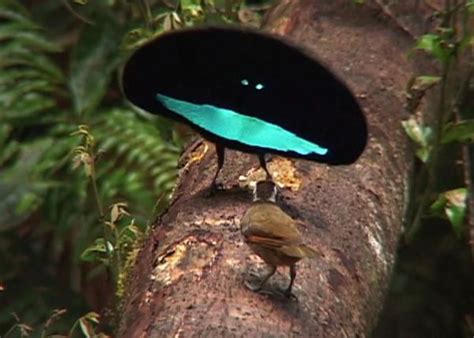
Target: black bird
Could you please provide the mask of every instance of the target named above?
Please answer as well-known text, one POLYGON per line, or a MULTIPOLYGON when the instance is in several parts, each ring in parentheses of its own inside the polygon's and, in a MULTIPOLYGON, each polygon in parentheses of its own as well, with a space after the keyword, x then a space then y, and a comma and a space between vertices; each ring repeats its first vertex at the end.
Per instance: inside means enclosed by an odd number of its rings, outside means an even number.
POLYGON ((358 158, 364 149, 367 141, 367 131, 366 120, 358 103, 348 88, 324 66, 299 48, 272 35, 245 28, 221 27, 201 27, 164 33, 135 51, 125 65, 122 75, 122 86, 125 96, 135 105, 151 113, 158 114, 186 123, 196 130, 205 138, 216 144, 218 167, 211 188, 216 189, 215 181, 224 163, 225 147, 259 155, 261 165, 270 177, 263 154, 274 153, 293 158, 301 158, 334 165, 350 164, 358 158))

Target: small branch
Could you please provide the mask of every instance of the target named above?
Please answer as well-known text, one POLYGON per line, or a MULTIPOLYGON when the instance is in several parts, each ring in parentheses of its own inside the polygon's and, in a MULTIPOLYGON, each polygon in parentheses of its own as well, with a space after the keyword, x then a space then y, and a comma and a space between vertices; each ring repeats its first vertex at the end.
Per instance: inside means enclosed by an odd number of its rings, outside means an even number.
POLYGON ((103 220, 104 216, 104 213, 102 203, 100 198, 96 181, 95 176, 95 172, 92 176, 91 174, 91 180, 93 191, 94 197, 99 215, 100 220, 103 220))
POLYGON ((178 6, 177 4, 175 5, 174 5, 170 3, 166 0, 160 0, 160 1, 164 6, 174 10, 176 10, 178 6))
POLYGON ((386 5, 380 0, 374 0, 374 1, 379 7, 385 15, 393 21, 396 25, 398 27, 416 41, 417 37, 417 36, 411 32, 411 30, 401 23, 398 19, 392 12, 389 8, 390 7, 386 5))
POLYGON ((61 0, 65 8, 75 17, 81 21, 87 24, 94 26, 96 24, 93 21, 83 16, 73 9, 73 8, 68 1, 69 0, 61 0))

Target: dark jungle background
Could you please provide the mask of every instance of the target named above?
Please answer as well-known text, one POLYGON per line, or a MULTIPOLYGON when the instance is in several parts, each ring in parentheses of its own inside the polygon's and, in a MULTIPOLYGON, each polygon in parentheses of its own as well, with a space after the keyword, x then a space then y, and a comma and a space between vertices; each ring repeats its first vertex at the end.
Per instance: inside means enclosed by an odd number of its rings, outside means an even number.
MULTIPOLYGON (((114 322, 121 310, 121 300, 127 287, 127 278, 143 239, 155 217, 166 207, 177 176, 177 160, 189 134, 168 120, 136 111, 125 102, 118 85, 119 69, 133 48, 164 31, 204 23, 236 23, 258 27, 273 1, 215 0, 0 0, 0 337, 97 336, 114 336, 114 322)), ((474 1, 445 0, 433 6, 433 15, 440 23, 437 29, 413 41, 413 53, 426 53, 438 67, 433 73, 417 77, 407 84, 407 102, 413 116, 402 124, 416 149, 415 174, 412 184, 411 204, 407 209, 406 227, 385 307, 373 337, 472 337, 474 333, 473 260, 467 208, 472 174, 470 160, 474 152, 468 147, 474 140, 474 38, 473 31, 474 1), (431 91, 437 91, 437 102, 429 109, 419 111, 411 104, 431 91)), ((365 1, 348 0, 354 7, 365 6, 365 1)))

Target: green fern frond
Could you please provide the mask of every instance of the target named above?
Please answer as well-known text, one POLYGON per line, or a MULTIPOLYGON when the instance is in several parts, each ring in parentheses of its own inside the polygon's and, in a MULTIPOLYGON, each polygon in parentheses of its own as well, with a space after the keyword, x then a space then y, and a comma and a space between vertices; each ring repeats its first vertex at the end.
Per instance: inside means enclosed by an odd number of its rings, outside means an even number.
MULTIPOLYGON (((99 175, 109 185, 105 190, 113 188, 111 182, 116 182, 122 189, 122 193, 131 197, 135 194, 147 193, 151 197, 149 202, 153 203, 160 194, 169 194, 174 186, 176 178, 176 170, 180 147, 170 141, 166 141, 151 122, 141 118, 131 110, 120 108, 116 108, 104 113, 104 118, 94 129, 99 148, 104 151, 106 160, 107 166, 99 165, 99 175)), ((142 195, 139 200, 144 200, 142 195)))
POLYGON ((1 0, 0 5, 0 18, 3 19, 0 24, 0 119, 5 123, 9 121, 14 123, 17 121, 50 109, 55 105, 54 95, 64 93, 59 87, 64 81, 64 74, 46 53, 57 52, 62 49, 47 37, 43 29, 32 20, 25 9, 16 1, 1 0))

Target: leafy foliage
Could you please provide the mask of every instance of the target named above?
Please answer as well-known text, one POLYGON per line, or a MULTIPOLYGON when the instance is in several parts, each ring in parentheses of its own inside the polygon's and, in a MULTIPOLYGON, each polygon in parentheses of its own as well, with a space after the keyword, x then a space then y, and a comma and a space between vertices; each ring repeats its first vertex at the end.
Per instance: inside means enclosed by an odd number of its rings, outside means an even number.
POLYGON ((430 148, 430 138, 432 134, 432 130, 431 127, 421 125, 413 116, 409 120, 401 122, 403 127, 404 127, 405 131, 412 141, 414 141, 419 147, 415 153, 422 162, 427 162, 429 158, 430 148))
POLYGON ((466 211, 466 206, 467 188, 460 188, 447 191, 439 195, 437 200, 431 205, 431 210, 435 213, 439 214, 443 211, 452 224, 456 234, 461 237, 463 229, 462 227, 464 223, 466 211))
POLYGON ((444 209, 447 217, 450 221, 456 234, 460 237, 466 232, 464 228, 466 210, 467 206, 465 202, 467 188, 452 189, 456 186, 463 185, 471 179, 459 169, 458 162, 464 163, 467 168, 464 172, 468 172, 470 159, 459 148, 464 143, 470 143, 474 138, 474 126, 472 118, 472 109, 469 105, 467 98, 472 94, 468 86, 472 79, 472 60, 468 61, 471 65, 465 69, 458 62, 459 57, 466 55, 469 60, 469 50, 473 48, 474 34, 468 24, 472 10, 470 2, 459 2, 456 6, 446 2, 445 12, 439 13, 442 20, 435 33, 423 35, 418 41, 415 47, 431 55, 440 64, 440 74, 415 77, 408 86, 408 110, 416 114, 402 124, 407 134, 417 145, 416 155, 424 164, 416 179, 415 196, 412 211, 408 218, 410 227, 406 237, 411 240, 420 227, 422 218, 430 215, 429 208, 432 204, 431 211, 439 211, 444 209), (439 100, 435 111, 416 111, 426 91, 436 89, 439 100), (462 178, 450 182, 451 187, 443 184, 446 171, 459 173, 462 178), (464 18, 458 21, 458 17, 464 18), (460 197, 464 191, 464 197, 460 197))
MULTIPOLYGON (((70 279, 79 274, 90 274, 78 263, 79 256, 97 237, 101 230, 97 225, 97 216, 83 176, 75 172, 71 160, 71 152, 77 141, 69 135, 81 121, 99 129, 97 144, 104 146, 103 155, 104 161, 95 176, 101 200, 107 203, 132 197, 141 208, 134 210, 143 224, 152 209, 157 196, 170 191, 173 185, 179 147, 165 140, 149 121, 139 117, 119 102, 113 106, 98 108, 104 98, 113 72, 126 55, 118 49, 124 28, 118 29, 111 15, 101 21, 104 27, 98 30, 88 27, 82 30, 77 45, 70 57, 70 73, 68 77, 50 54, 62 51, 61 46, 47 37, 44 30, 32 20, 25 9, 15 2, 3 1, 0 13, 4 21, 0 26, 0 35, 3 42, 0 48, 1 59, 0 106, 2 152, 1 157, 0 192, 8 197, 0 202, 2 241, 1 273, 5 287, 4 294, 8 299, 17 299, 1 307, 6 311, 22 313, 24 319, 34 324, 47 317, 49 309, 42 310, 35 305, 36 300, 22 288, 30 288, 29 283, 12 287, 12 282, 17 279, 30 280, 34 283, 45 283, 44 276, 29 276, 31 264, 52 265, 63 260, 70 279), (35 248, 28 248, 27 238, 36 242, 35 248), (15 261, 21 256, 24 264, 15 261), (142 144, 130 142, 131 137, 142 144), (142 165, 148 165, 145 172, 142 165)), ((6 313, 0 316, 0 326, 13 318, 6 313)))
MULTIPOLYGON (((43 326, 42 336, 50 332, 80 332, 86 336, 97 336, 98 315, 90 309, 109 314, 120 307, 120 300, 126 289, 127 277, 153 217, 165 207, 174 186, 177 160, 183 143, 169 121, 134 110, 123 101, 116 79, 118 70, 132 49, 166 30, 202 23, 238 22, 257 26, 270 1, 249 5, 240 0, 194 1, 190 0, 142 1, 135 2, 48 0, 42 2, 11 0, 0 0, 0 150, 0 196, 0 236, 0 331, 25 336, 43 326)), ((113 313, 106 321, 113 323, 113 313)))

